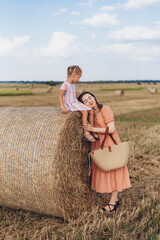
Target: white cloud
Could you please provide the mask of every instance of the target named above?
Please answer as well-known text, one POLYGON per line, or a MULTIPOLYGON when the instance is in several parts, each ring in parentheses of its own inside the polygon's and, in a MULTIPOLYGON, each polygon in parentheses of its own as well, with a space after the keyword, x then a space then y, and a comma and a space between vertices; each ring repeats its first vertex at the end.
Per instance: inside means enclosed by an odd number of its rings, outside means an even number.
POLYGON ((153 5, 159 2, 160 2, 160 0, 127 0, 129 1, 125 4, 124 5, 125 8, 131 9, 135 8, 139 8, 150 5, 153 5))
POLYGON ((117 16, 116 14, 112 15, 110 15, 107 13, 102 13, 104 14, 99 14, 95 15, 92 17, 88 19, 83 20, 82 23, 93 27, 107 25, 115 25, 119 23, 119 22, 120 21, 116 20, 117 16))
POLYGON ((59 15, 63 13, 66 13, 68 10, 65 8, 61 8, 63 9, 59 9, 56 13, 55 11, 54 14, 55 16, 59 15))
POLYGON ((115 6, 111 5, 107 6, 105 6, 101 7, 101 10, 104 11, 110 11, 115 9, 115 6))
POLYGON ((119 55, 122 60, 122 57, 133 61, 152 61, 159 60, 160 58, 160 46, 152 47, 142 45, 127 43, 120 43, 118 44, 113 44, 101 46, 98 48, 97 52, 102 52, 102 53, 106 52, 108 54, 112 54, 112 56, 116 56, 116 59, 119 55))
POLYGON ((15 39, 11 40, 7 38, 0 37, 0 56, 7 56, 13 54, 14 54, 15 50, 19 48, 25 44, 29 39, 31 37, 27 36, 22 36, 24 37, 15 37, 13 38, 15 39))
POLYGON ((149 40, 160 39, 160 26, 157 22, 157 26, 153 28, 149 28, 148 26, 134 26, 132 27, 128 26, 124 28, 114 32, 110 34, 110 38, 114 39, 115 40, 149 40))
POLYGON ((76 11, 72 11, 71 14, 71 15, 75 15, 79 16, 80 14, 80 13, 76 11))
POLYGON ((42 47, 40 50, 40 55, 43 56, 60 57, 67 57, 71 55, 74 51, 75 49, 73 45, 71 44, 75 41, 76 37, 77 36, 73 35, 63 32, 55 32, 52 37, 52 38, 49 42, 48 47, 42 47))
POLYGON ((88 0, 90 1, 83 2, 79 2, 78 5, 82 6, 86 6, 91 7, 96 0, 88 0))
POLYGON ((129 43, 121 43, 119 44, 114 44, 106 45, 99 47, 99 51, 98 49, 99 52, 103 52, 107 51, 105 52, 110 52, 118 54, 123 54, 130 53, 133 48, 133 45, 129 43))

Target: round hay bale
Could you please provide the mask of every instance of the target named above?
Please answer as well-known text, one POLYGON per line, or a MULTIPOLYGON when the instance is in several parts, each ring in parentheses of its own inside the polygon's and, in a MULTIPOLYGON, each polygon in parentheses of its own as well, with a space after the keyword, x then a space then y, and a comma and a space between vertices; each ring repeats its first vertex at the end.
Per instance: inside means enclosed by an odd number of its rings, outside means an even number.
POLYGON ((114 95, 116 96, 120 96, 124 95, 124 90, 115 90, 114 95))
POLYGON ((17 90, 15 91, 19 90, 19 87, 15 87, 14 90, 17 90))
POLYGON ((29 89, 33 89, 33 83, 29 88, 29 89))
POLYGON ((159 91, 155 88, 150 88, 149 92, 152 94, 155 94, 159 91))
POLYGON ((53 87, 49 86, 46 92, 46 93, 50 93, 52 91, 53 87))
POLYGON ((90 189, 90 179, 88 176, 88 162, 87 155, 90 145, 82 140, 83 131, 81 125, 81 114, 77 112, 62 114, 59 107, 7 107, 0 109, 0 198, 0 205, 15 208, 19 208, 60 217, 67 219, 71 217, 78 217, 84 210, 88 210, 89 207, 93 205, 94 194, 90 189))

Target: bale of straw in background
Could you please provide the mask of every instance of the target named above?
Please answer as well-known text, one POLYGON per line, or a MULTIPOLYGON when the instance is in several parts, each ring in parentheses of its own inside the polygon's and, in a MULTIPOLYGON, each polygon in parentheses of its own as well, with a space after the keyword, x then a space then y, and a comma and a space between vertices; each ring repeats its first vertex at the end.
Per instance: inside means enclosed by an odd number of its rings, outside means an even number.
POLYGON ((114 95, 116 96, 120 96, 124 95, 124 90, 115 90, 114 95))
POLYGON ((148 90, 151 94, 155 94, 159 91, 155 88, 148 88, 148 90))
POLYGON ((33 89, 33 83, 29 88, 29 89, 33 89))
POLYGON ((19 90, 19 87, 15 87, 14 90, 17 90, 15 91, 19 90))
POLYGON ((20 208, 41 213, 53 215, 67 219, 71 217, 77 217, 85 210, 92 206, 95 198, 94 194, 90 189, 90 180, 88 176, 88 163, 87 154, 89 150, 89 144, 82 140, 83 132, 81 122, 81 114, 77 112, 62 114, 60 108, 56 107, 7 107, 5 108, 0 108, 0 205, 15 208, 20 208))
POLYGON ((46 93, 50 93, 52 91, 53 87, 49 86, 46 92, 46 93))

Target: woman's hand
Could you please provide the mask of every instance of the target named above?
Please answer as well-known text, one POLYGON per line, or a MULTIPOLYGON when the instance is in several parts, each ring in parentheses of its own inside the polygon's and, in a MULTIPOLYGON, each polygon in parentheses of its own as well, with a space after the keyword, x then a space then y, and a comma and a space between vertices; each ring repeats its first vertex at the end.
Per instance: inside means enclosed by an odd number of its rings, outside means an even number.
POLYGON ((91 131, 92 133, 93 127, 92 128, 91 124, 86 124, 84 125, 83 126, 84 130, 87 131, 91 131))

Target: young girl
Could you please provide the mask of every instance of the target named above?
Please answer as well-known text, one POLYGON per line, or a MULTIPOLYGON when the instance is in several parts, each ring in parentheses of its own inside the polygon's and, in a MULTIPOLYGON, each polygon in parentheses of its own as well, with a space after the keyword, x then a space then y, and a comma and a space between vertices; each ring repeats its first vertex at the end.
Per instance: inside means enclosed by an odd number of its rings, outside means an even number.
MULTIPOLYGON (((62 84, 60 88, 59 99, 62 111, 62 112, 66 114, 69 111, 80 111, 82 114, 82 124, 85 125, 87 124, 88 113, 89 111, 89 121, 92 126, 94 117, 93 114, 94 114, 92 108, 85 106, 83 103, 79 102, 77 98, 76 97, 76 88, 75 83, 77 83, 82 75, 82 71, 80 67, 75 65, 72 66, 68 67, 67 74, 67 80, 62 84)), ((95 142, 96 140, 88 131, 84 131, 84 133, 83 137, 87 140, 91 142, 95 142)))

